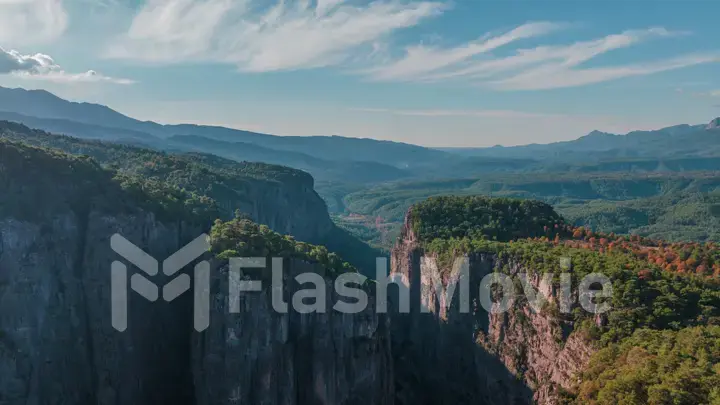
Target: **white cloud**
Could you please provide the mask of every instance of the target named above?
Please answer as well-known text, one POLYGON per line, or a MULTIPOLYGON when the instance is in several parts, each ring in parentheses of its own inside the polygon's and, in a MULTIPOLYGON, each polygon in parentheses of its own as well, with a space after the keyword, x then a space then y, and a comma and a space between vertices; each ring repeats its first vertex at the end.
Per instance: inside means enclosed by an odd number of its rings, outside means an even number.
POLYGON ((505 90, 536 90, 580 86, 628 77, 646 75, 693 66, 705 63, 720 62, 720 54, 691 54, 667 60, 662 60, 654 62, 610 67, 577 69, 573 69, 560 64, 550 64, 531 69, 508 78, 489 82, 491 86, 505 90))
POLYGON ((113 41, 106 53, 107 57, 162 63, 209 61, 236 64, 241 71, 257 72, 313 68, 341 64, 353 56, 349 53, 362 47, 377 48, 377 42, 396 30, 417 25, 422 20, 440 13, 446 6, 440 2, 387 0, 378 1, 362 6, 352 5, 344 0, 306 0, 293 3, 282 1, 269 8, 262 9, 252 0, 150 0, 136 15, 128 31, 113 41))
POLYGON ((711 91, 710 93, 709 93, 711 97, 720 97, 720 89, 718 90, 711 91))
POLYGON ((49 81, 59 83, 95 83, 102 82, 118 84, 133 84, 133 80, 109 77, 92 70, 80 73, 71 73, 67 72, 60 66, 56 64, 52 57, 48 55, 38 53, 33 55, 25 55, 13 50, 6 51, 0 46, 0 75, 5 74, 10 74, 18 78, 49 81))
POLYGON ((62 35, 67 27, 67 14, 63 6, 62 0, 0 0, 0 43, 25 44, 32 44, 49 42, 62 35))
POLYGON ((368 69, 362 72, 370 75, 377 80, 425 80, 431 77, 430 73, 458 66, 473 58, 518 40, 543 35, 563 27, 561 23, 537 22, 522 25, 506 33, 494 36, 486 35, 477 40, 458 47, 447 49, 441 49, 422 46, 414 46, 406 48, 406 56, 385 66, 380 66, 368 69))
POLYGON ((663 60, 605 67, 583 67, 585 63, 612 50, 630 47, 651 39, 684 35, 684 33, 669 31, 663 28, 651 28, 643 30, 631 30, 593 40, 577 42, 569 45, 540 46, 528 49, 518 49, 511 56, 495 57, 486 54, 496 48, 516 40, 544 34, 560 27, 549 23, 533 23, 523 25, 503 35, 490 37, 454 48, 446 49, 427 48, 422 46, 408 48, 404 57, 387 65, 373 68, 362 72, 377 80, 407 80, 429 82, 445 80, 458 80, 501 90, 537 90, 579 86, 627 77, 644 75, 682 68, 700 64, 720 61, 719 54, 690 54, 663 60))

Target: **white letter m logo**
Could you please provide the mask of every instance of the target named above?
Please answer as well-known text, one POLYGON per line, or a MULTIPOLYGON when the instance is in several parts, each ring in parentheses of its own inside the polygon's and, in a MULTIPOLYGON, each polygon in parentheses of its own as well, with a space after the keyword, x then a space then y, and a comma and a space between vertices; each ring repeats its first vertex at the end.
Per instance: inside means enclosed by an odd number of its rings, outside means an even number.
MULTIPOLYGON (((123 332, 127 327, 128 290, 127 285, 127 266, 119 261, 114 261, 111 266, 111 296, 112 326, 117 330, 123 332)), ((194 327, 199 332, 205 330, 209 325, 209 282, 210 264, 206 261, 201 261, 194 266, 194 327)), ((159 268, 158 261, 138 247, 119 234, 114 234, 111 238, 111 249, 151 277, 157 275, 159 268)), ((208 236, 204 233, 164 260, 162 264, 163 273, 167 276, 172 276, 185 266, 200 256, 209 249, 208 236)), ((130 279, 130 288, 148 300, 153 302, 157 300, 159 295, 159 287, 139 273, 135 273, 130 279)), ((162 287, 162 296, 165 301, 170 302, 190 289, 190 276, 186 274, 180 274, 162 287)))

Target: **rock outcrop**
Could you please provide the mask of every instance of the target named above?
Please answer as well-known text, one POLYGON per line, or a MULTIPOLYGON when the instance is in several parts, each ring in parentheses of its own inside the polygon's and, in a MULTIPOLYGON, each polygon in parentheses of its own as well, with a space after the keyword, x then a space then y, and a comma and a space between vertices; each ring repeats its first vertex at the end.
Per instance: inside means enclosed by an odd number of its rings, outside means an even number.
MULTIPOLYGON (((277 312, 271 305, 272 290, 269 285, 260 292, 243 293, 237 302, 239 313, 229 310, 227 267, 216 272, 213 281, 213 317, 206 333, 197 335, 195 346, 195 384, 199 405, 272 404, 302 405, 311 404, 346 405, 393 405, 393 369, 387 316, 376 312, 374 296, 370 295, 369 306, 358 314, 343 314, 332 309, 338 299, 331 280, 326 279, 326 313, 300 314, 289 304, 287 313, 277 312)), ((281 292, 284 302, 292 303, 292 295, 301 288, 293 279, 296 275, 309 272, 323 274, 323 267, 295 259, 285 259, 283 271, 285 289, 281 292)))
POLYGON ((293 235, 299 239, 316 243, 322 241, 334 228, 323 199, 314 191, 314 179, 308 173, 280 166, 248 162, 236 162, 210 155, 197 154, 173 155, 136 147, 57 135, 31 129, 16 123, 0 121, 0 138, 18 141, 35 146, 49 147, 74 155, 88 155, 104 166, 112 166, 122 172, 147 177, 152 177, 175 184, 190 191, 212 198, 219 209, 219 214, 229 220, 238 210, 260 224, 264 224, 279 233, 293 235))
MULTIPOLYGON (((48 214, 48 221, 29 221, 6 216, 1 219, 0 280, 0 403, 9 405, 30 404, 109 404, 191 403, 193 395, 191 374, 188 366, 190 357, 189 334, 193 329, 186 314, 192 310, 184 296, 171 304, 160 301, 152 303, 133 295, 128 308, 129 328, 122 334, 111 327, 110 263, 119 257, 110 249, 110 236, 118 231, 155 257, 164 258, 182 246, 182 242, 200 230, 177 223, 161 223, 151 214, 139 211, 129 215, 111 215, 96 211, 85 212, 57 211, 48 214)), ((153 280, 162 285, 167 281, 153 280)))
POLYGON ((332 222, 325 203, 314 189, 314 179, 306 172, 281 166, 249 162, 238 162, 212 155, 193 153, 174 155, 133 146, 109 143, 52 134, 32 129, 17 123, 0 121, 0 138, 36 146, 48 147, 76 155, 88 155, 104 166, 113 168, 126 175, 150 178, 176 186, 192 193, 206 205, 212 203, 217 209, 219 218, 231 219, 237 211, 256 222, 268 226, 278 233, 292 235, 300 240, 325 246, 343 257, 368 275, 374 274, 374 261, 379 252, 355 238, 332 222))
MULTIPOLYGON (((123 333, 112 328, 110 280, 112 261, 127 261, 111 249, 110 238, 117 232, 160 262, 206 230, 209 225, 190 216, 173 217, 151 210, 137 194, 130 195, 92 161, 0 141, 0 405, 98 404, 103 405, 264 403, 269 404, 390 404, 392 383, 386 320, 369 312, 353 315, 326 314, 281 316, 274 314, 261 294, 249 299, 242 314, 212 314, 214 324, 201 337, 193 328, 192 294, 186 293, 169 303, 161 298, 151 303, 133 292, 129 293, 128 328, 123 333)), ((149 279, 158 286, 164 286, 170 279, 160 274, 149 279)), ((257 213, 271 219, 274 213, 266 211, 257 213)), ((292 268, 301 269, 304 263, 293 263, 292 268)), ((216 311, 225 310, 222 303, 214 307, 216 311)), ((129 265, 130 274, 140 271, 129 265)))
MULTIPOLYGON (((524 403, 552 404, 557 403, 565 390, 570 390, 577 381, 576 374, 586 365, 593 350, 579 335, 571 332, 573 326, 545 310, 535 313, 526 301, 518 300, 507 312, 494 314, 487 311, 480 305, 479 292, 480 281, 488 274, 500 269, 512 276, 522 272, 533 273, 521 264, 508 261, 492 254, 474 254, 465 257, 469 264, 470 312, 462 313, 459 302, 461 289, 457 286, 452 301, 443 309, 444 298, 436 292, 429 276, 433 266, 437 266, 445 289, 452 273, 451 265, 438 264, 437 256, 424 253, 407 220, 402 235, 392 254, 391 273, 406 276, 410 288, 411 314, 393 314, 393 353, 395 357, 397 395, 400 404, 420 403, 425 404, 487 403, 493 404, 524 403)), ((558 304, 552 286, 543 285, 537 276, 531 280, 533 287, 548 298, 549 302, 558 304)))
MULTIPOLYGON (((565 390, 573 388, 577 372, 585 366, 593 350, 573 331, 572 325, 547 311, 535 312, 523 301, 506 313, 490 314, 479 305, 478 286, 485 275, 499 269, 511 275, 529 270, 509 259, 486 253, 467 256, 469 267, 470 312, 459 311, 457 291, 447 311, 427 275, 438 258, 425 253, 408 223, 393 252, 391 272, 409 279, 410 314, 397 313, 399 301, 393 299, 390 318, 376 312, 374 294, 368 286, 370 305, 358 314, 342 314, 331 309, 338 299, 330 277, 326 276, 326 313, 279 313, 271 306, 273 289, 240 295, 237 311, 230 311, 228 270, 216 262, 213 268, 210 328, 200 333, 193 331, 192 294, 185 294, 169 303, 161 299, 152 303, 131 292, 128 309, 128 329, 120 333, 111 325, 110 263, 125 260, 111 249, 110 238, 117 232, 160 262, 206 230, 209 225, 201 214, 167 215, 164 203, 148 204, 147 196, 129 192, 90 159, 71 157, 0 141, 0 405, 100 404, 105 405, 166 404, 230 405, 235 404, 294 405, 424 405, 557 403, 565 390)), ((255 197, 281 201, 273 209, 294 205, 293 215, 278 214, 255 202, 253 214, 278 227, 305 226, 303 211, 312 218, 314 205, 294 204, 292 195, 271 187, 255 197)), ((284 302, 301 288, 292 277, 305 271, 325 275, 323 267, 294 258, 285 260, 284 302)), ((556 292, 536 278, 532 284, 553 302, 556 292)), ((160 275, 149 278, 159 287, 168 284, 169 277, 160 275)), ((451 270, 439 263, 445 286, 451 270)))

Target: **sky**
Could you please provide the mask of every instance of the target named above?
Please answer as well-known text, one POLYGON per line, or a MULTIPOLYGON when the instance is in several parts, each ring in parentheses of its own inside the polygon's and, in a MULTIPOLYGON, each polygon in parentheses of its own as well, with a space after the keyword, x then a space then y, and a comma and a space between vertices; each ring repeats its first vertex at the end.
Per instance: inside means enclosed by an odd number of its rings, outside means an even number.
POLYGON ((616 133, 659 128, 682 123, 700 124, 720 115, 720 0, 478 0, 432 1, 375 0, 0 0, 0 86, 47 90, 69 100, 101 103, 135 118, 163 123, 191 123, 217 125, 281 135, 338 135, 391 140, 429 146, 482 146, 544 143, 574 139, 594 130, 616 133))

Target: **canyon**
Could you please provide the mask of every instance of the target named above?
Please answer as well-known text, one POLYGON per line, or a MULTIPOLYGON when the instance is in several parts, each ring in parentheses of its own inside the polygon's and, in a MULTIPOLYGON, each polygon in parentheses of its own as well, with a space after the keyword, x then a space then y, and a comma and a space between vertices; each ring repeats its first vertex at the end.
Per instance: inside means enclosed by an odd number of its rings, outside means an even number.
MULTIPOLYGON (((401 236, 392 253, 392 273, 404 276, 410 286, 411 314, 395 314, 393 321, 394 354, 398 360, 398 386, 403 387, 401 403, 444 404, 470 403, 513 404, 558 404, 563 391, 571 390, 578 382, 575 376, 583 370, 595 349, 568 324, 547 311, 534 311, 521 294, 508 311, 492 313, 484 309, 479 299, 480 281, 492 272, 504 272, 511 276, 523 273, 534 273, 526 265, 491 254, 456 255, 443 264, 435 253, 424 251, 407 217, 401 236), (446 295, 450 283, 459 283, 452 275, 452 265, 463 259, 469 262, 470 312, 464 312, 460 304, 461 294, 457 286, 450 301, 436 289, 430 275, 439 270, 446 295)), ((531 286, 551 304, 558 304, 559 292, 555 285, 544 283, 537 273, 530 280, 531 286)))
MULTIPOLYGON (((598 361, 597 354, 643 327, 674 333, 681 328, 711 326, 718 318, 718 290, 711 280, 675 276, 638 261, 633 250, 612 255, 574 248, 577 277, 599 267, 620 281, 616 317, 558 314, 559 289, 555 282, 546 283, 541 275, 557 266, 556 255, 564 253, 579 230, 563 224, 560 216, 547 204, 528 200, 440 197, 414 205, 391 252, 390 275, 405 278, 408 283, 388 288, 389 312, 377 311, 378 287, 372 280, 362 285, 372 304, 358 313, 302 313, 295 309, 280 314, 272 307, 272 286, 231 299, 227 259, 249 251, 260 257, 282 256, 285 270, 282 292, 286 302, 303 287, 293 277, 304 272, 319 274, 330 294, 325 298, 328 309, 340 298, 331 286, 340 272, 358 270, 328 248, 295 240, 328 238, 334 229, 308 175, 272 166, 233 166, 229 172, 209 172, 203 164, 181 166, 187 170, 168 170, 189 161, 126 147, 111 153, 150 154, 152 164, 142 163, 120 173, 91 158, 33 146, 0 138, 0 341, 0 405, 100 404, 105 405, 163 404, 196 405, 250 404, 287 405, 534 404, 570 404, 581 395, 596 399, 599 388, 589 376, 618 346, 611 346, 598 361), (127 330, 119 333, 111 324, 111 262, 124 259, 111 248, 110 240, 116 232, 159 261, 166 258, 203 233, 210 233, 211 250, 194 261, 207 260, 211 263, 210 327, 202 332, 194 331, 191 293, 170 302, 145 300, 131 293, 127 330), (509 275, 530 274, 532 288, 546 298, 547 304, 536 310, 520 297, 507 312, 486 311, 479 302, 478 287, 484 276, 495 272, 509 275), (452 285, 452 266, 459 258, 469 262, 470 312, 459 311, 458 293, 449 302, 433 288, 429 275, 436 265, 444 288, 452 285), (142 167, 184 186, 171 189, 152 179, 127 177, 142 167), (409 296, 409 313, 401 312, 400 297, 409 296), (196 190, 205 190, 216 199, 199 197, 196 190), (240 211, 232 221, 227 212, 240 211)), ((99 144, 69 142, 63 150, 92 152, 98 159, 111 152, 99 144)), ((38 145, 69 139, 35 133, 29 139, 38 145)), ((158 286, 166 285, 171 277, 160 274, 149 279, 158 286)), ((247 272, 247 279, 267 279, 266 271, 247 272)), ((120 154, 105 162, 123 162, 120 154)))
MULTIPOLYGON (((586 357, 583 351, 570 353, 546 338, 518 347, 524 330, 515 319, 484 318, 485 341, 472 326, 479 313, 460 320, 448 314, 418 318, 418 305, 432 305, 433 296, 423 289, 408 315, 383 315, 374 310, 375 297, 369 289, 371 305, 359 314, 343 314, 332 311, 323 314, 275 313, 269 305, 269 287, 260 293, 243 296, 239 315, 227 312, 227 266, 213 258, 211 328, 200 334, 192 329, 192 303, 185 295, 172 302, 149 302, 132 295, 128 310, 129 328, 120 333, 110 326, 110 262, 121 259, 111 248, 110 239, 116 231, 154 257, 165 258, 207 229, 198 217, 170 218, 165 211, 145 207, 90 160, 77 160, 25 146, 3 143, 1 149, 5 195, 0 223, 0 304, 0 404, 131 404, 154 403, 197 404, 364 404, 423 403, 456 403, 461 400, 501 403, 531 401, 533 388, 552 392, 552 385, 526 385, 532 380, 562 383, 567 377, 560 365, 574 362, 572 356, 586 357), (527 360, 516 365, 514 351, 527 352, 527 360), (527 369, 521 382, 509 370, 527 369), (407 381, 411 371, 427 381, 407 381), (558 364, 550 361, 555 353, 566 362, 558 364)), ((247 209, 255 219, 285 234, 305 225, 297 220, 315 216, 312 203, 303 203, 302 194, 282 209, 274 207, 285 199, 280 192, 271 191, 267 198, 258 195, 255 210, 247 209), (265 198, 275 205, 264 205, 265 198)), ((403 235, 393 256, 392 272, 405 272, 413 282, 411 289, 416 292, 415 263, 421 254, 410 231, 403 235)), ((290 278, 308 270, 325 275, 329 287, 333 280, 320 265, 297 259, 287 259, 285 295, 289 296, 301 287, 290 278)), ((539 330, 537 336, 552 335, 552 323, 541 316, 530 320, 539 330)), ((473 259, 473 266, 492 269, 492 257, 473 259)), ((151 280, 163 286, 168 278, 161 275, 151 280)), ((338 301, 331 293, 327 302, 338 301)))

